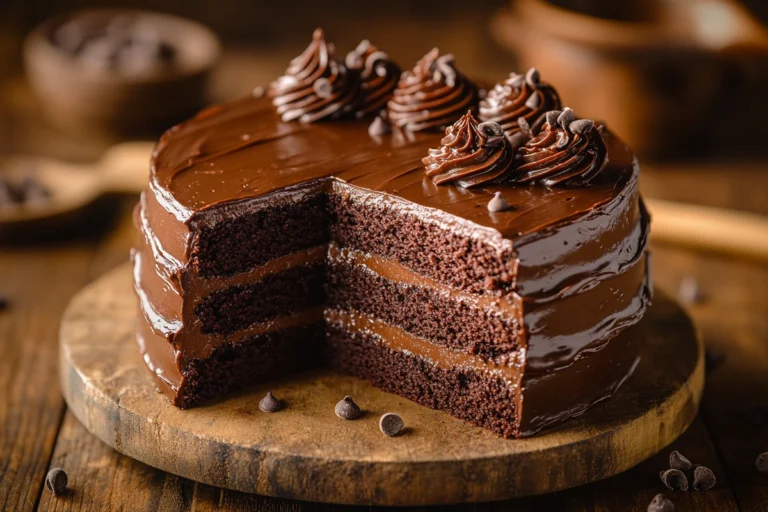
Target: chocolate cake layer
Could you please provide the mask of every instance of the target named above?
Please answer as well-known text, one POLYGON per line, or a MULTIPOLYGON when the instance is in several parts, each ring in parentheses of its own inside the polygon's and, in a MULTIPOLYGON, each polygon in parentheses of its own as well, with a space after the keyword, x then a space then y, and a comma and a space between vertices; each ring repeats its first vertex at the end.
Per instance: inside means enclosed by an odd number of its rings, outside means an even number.
POLYGON ((264 279, 247 284, 237 285, 221 289, 210 294, 195 306, 195 314, 202 323, 201 334, 213 333, 230 334, 254 324, 277 316, 295 313, 316 306, 324 305, 325 299, 324 289, 325 267, 323 263, 315 263, 311 265, 295 267, 279 273, 268 275, 264 279))
POLYGON ((645 256, 649 220, 637 191, 638 167, 629 149, 606 130, 601 131, 607 148, 608 167, 588 186, 560 187, 493 185, 469 189, 436 185, 426 176, 421 161, 431 147, 439 147, 440 133, 415 133, 370 137, 364 121, 341 121, 307 125, 281 122, 265 98, 253 98, 208 110, 165 133, 154 153, 150 183, 135 217, 145 239, 135 257, 135 279, 143 316, 139 336, 145 360, 176 404, 191 405, 249 384, 229 358, 251 360, 254 381, 273 374, 251 357, 255 339, 269 339, 270 358, 280 360, 298 352, 292 333, 308 325, 325 325, 326 334, 312 330, 316 345, 327 345, 331 364, 385 388, 508 436, 525 435, 574 415, 610 395, 633 370, 637 356, 638 324, 651 297, 645 256), (485 206, 498 191, 512 207, 504 211, 491 211, 485 206))
POLYGON ((487 358, 493 358, 514 353, 522 336, 522 323, 513 315, 507 315, 441 294, 432 288, 384 278, 366 265, 354 265, 332 259, 327 274, 328 307, 354 310, 382 320, 417 336, 428 339, 433 343, 472 354, 477 354, 487 358))
POLYGON ((518 383, 502 373, 495 375, 483 369, 461 364, 448 364, 442 366, 430 358, 397 348, 391 348, 392 339, 367 329, 350 329, 346 318, 329 318, 326 339, 326 354, 331 366, 341 371, 369 381, 381 389, 403 396, 427 407, 446 411, 457 417, 493 431, 505 437, 515 437, 519 400, 517 390, 518 383))

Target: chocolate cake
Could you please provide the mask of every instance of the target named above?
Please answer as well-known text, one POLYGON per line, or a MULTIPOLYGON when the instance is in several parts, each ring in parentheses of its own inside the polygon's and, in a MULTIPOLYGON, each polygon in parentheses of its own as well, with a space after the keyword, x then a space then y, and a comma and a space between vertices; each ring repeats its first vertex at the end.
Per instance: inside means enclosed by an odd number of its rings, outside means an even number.
POLYGON ((534 70, 510 77, 486 93, 458 70, 452 57, 434 50, 404 74, 384 53, 365 41, 342 60, 318 30, 310 45, 266 91, 259 87, 250 98, 209 108, 163 135, 153 155, 149 184, 135 213, 144 242, 133 254, 135 285, 141 312, 137 336, 143 357, 159 386, 179 408, 189 408, 259 382, 324 363, 384 389, 509 437, 528 436, 547 426, 578 415, 615 392, 636 367, 643 336, 642 317, 651 297, 646 245, 650 221, 638 192, 638 165, 628 147, 603 125, 577 118, 534 70))

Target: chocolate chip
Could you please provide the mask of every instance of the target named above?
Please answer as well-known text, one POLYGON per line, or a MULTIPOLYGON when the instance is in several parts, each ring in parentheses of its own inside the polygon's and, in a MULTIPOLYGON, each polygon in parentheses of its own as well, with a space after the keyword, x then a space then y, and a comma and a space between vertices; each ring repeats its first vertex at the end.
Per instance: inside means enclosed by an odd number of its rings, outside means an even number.
POLYGON ((674 512, 675 508, 674 504, 665 496, 662 494, 657 494, 650 503, 647 508, 647 512, 674 512))
POLYGON ((517 132, 508 137, 508 140, 512 148, 515 149, 522 147, 529 138, 523 132, 517 132))
POLYGON ((499 212, 507 210, 511 208, 511 206, 502 195, 500 191, 494 193, 493 198, 488 202, 487 207, 490 212, 499 212))
POLYGON ((322 98, 326 98, 330 97, 333 91, 332 85, 328 79, 324 78, 318 78, 313 85, 313 90, 318 97, 322 98))
POLYGON ((517 121, 521 132, 527 137, 532 138, 533 136, 532 130, 527 120, 523 117, 519 117, 517 121))
POLYGON ((528 85, 533 88, 538 87, 540 80, 540 74, 536 68, 530 68, 525 75, 525 80, 528 85))
POLYGON ((488 136, 500 136, 504 134, 504 132, 500 124, 492 121, 487 121, 479 124, 478 126, 478 130, 488 136))
POLYGON ((88 40, 79 54, 81 64, 87 69, 99 72, 116 68, 117 64, 122 42, 114 38, 104 36, 88 40))
POLYGON ((572 122, 568 125, 568 128, 571 133, 582 135, 587 134, 594 128, 594 121, 589 119, 580 119, 572 122))
POLYGON ((339 418, 347 420, 352 420, 362 417, 362 411, 353 400, 350 396, 346 396, 335 405, 335 413, 339 418))
POLYGON ((567 106, 560 114, 557 119, 558 124, 562 127, 562 129, 567 131, 570 124, 574 121, 574 117, 573 110, 567 106))
POLYGON ((399 415, 394 413, 386 413, 379 419, 379 427, 382 433, 387 436, 396 436, 403 431, 404 423, 402 419, 399 415))
POLYGON ((538 93, 534 92, 525 102, 525 106, 531 109, 535 109, 539 107, 541 103, 541 101, 538 93))
POLYGON ((684 472, 678 469, 668 469, 668 470, 660 472, 660 477, 665 486, 669 489, 674 491, 675 490, 688 491, 689 485, 688 480, 684 472))
POLYGON ((768 452, 765 452, 758 455, 755 461, 755 467, 758 472, 764 473, 768 473, 768 452))
POLYGON ((558 118, 562 112, 561 110, 554 110, 548 111, 545 115, 546 123, 552 128, 556 127, 558 118))
POLYGON ((259 409, 263 412, 269 413, 273 413, 278 411, 282 409, 282 402, 273 395, 271 391, 267 391, 269 392, 259 401, 259 409))
POLYGON ((14 206, 18 201, 17 196, 13 187, 11 183, 5 179, 0 177, 0 208, 7 206, 14 206))
POLYGON ((693 489, 696 491, 705 491, 714 487, 716 483, 716 479, 714 473, 708 468, 704 466, 698 466, 694 468, 693 475, 693 489))
POLYGON ((521 88, 525 81, 525 76, 520 74, 512 73, 506 82, 508 85, 516 89, 521 88))
POLYGON ((66 472, 60 468, 53 468, 47 473, 45 481, 46 487, 56 496, 62 495, 66 490, 68 479, 66 472))
POLYGON ((669 464, 670 468, 679 470, 684 471, 688 470, 692 468, 692 464, 689 459, 682 455, 679 451, 675 450, 670 453, 669 458, 669 464))
POLYGON ((31 176, 26 176, 21 182, 19 186, 19 193, 21 200, 26 203, 39 203, 47 201, 50 196, 49 190, 37 179, 31 176))
POLYGON ((0 295, 0 311, 2 311, 6 309, 10 306, 10 302, 9 301, 5 296, 0 295))
POLYGON ((678 298, 686 304, 691 305, 699 304, 705 301, 705 296, 702 291, 697 280, 692 276, 685 276, 681 281, 678 290, 678 298))
POLYGON ((391 132, 391 129, 388 123, 380 116, 376 116, 373 121, 368 128, 368 132, 371 137, 379 137, 387 134, 391 132))

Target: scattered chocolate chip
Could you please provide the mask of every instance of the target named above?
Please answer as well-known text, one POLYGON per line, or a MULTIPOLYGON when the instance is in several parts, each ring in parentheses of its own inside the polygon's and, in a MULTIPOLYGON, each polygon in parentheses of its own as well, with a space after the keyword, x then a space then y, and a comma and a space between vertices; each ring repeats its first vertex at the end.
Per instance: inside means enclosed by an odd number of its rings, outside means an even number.
POLYGON ((533 137, 533 133, 530 125, 527 120, 523 117, 519 117, 517 121, 521 133, 523 133, 526 137, 531 138, 533 137))
POLYGON ((726 357, 725 353, 716 353, 710 350, 705 350, 705 369, 707 373, 713 372, 722 366, 726 360, 726 357))
POLYGON ((273 413, 278 411, 282 409, 282 405, 281 401, 274 396, 270 390, 259 402, 259 409, 263 412, 269 413, 273 413))
POLYGON ((684 471, 691 469, 693 466, 689 459, 682 455, 679 451, 675 450, 670 453, 669 458, 669 464, 670 468, 679 470, 684 471))
POLYGON ((339 418, 347 420, 353 420, 362 416, 362 411, 353 400, 350 396, 346 396, 335 405, 335 413, 339 418))
POLYGON ((0 312, 6 309, 10 306, 10 302, 9 301, 5 296, 1 295, 0 296, 0 312))
POLYGON ((504 132, 500 124, 492 121, 487 121, 478 124, 478 130, 486 135, 491 136, 500 136, 504 134, 504 132))
POLYGON ((668 498, 662 494, 657 494, 650 503, 647 508, 647 512, 674 512, 675 508, 674 504, 668 498))
POLYGON ((505 83, 516 89, 520 89, 525 82, 525 76, 518 74, 512 74, 505 83))
POLYGON ((39 203, 47 201, 50 196, 49 190, 37 179, 31 176, 26 176, 22 181, 19 187, 19 193, 23 202, 28 203, 39 203))
POLYGON ((326 98, 330 97, 333 91, 333 87, 329 80, 325 78, 318 78, 313 84, 313 90, 318 97, 322 98, 326 98))
POLYGON ((528 139, 524 133, 520 132, 517 132, 512 135, 508 137, 508 141, 513 149, 517 149, 523 146, 528 139))
POLYGON ((768 452, 765 452, 758 455, 755 461, 755 466, 756 470, 762 473, 768 473, 768 452))
POLYGON ((387 436, 397 436, 403 429, 404 423, 401 417, 394 413, 386 413, 379 419, 379 427, 382 433, 387 436))
POLYGON ((704 466, 698 466, 694 468, 693 475, 693 489, 696 491, 705 491, 714 487, 716 483, 716 479, 714 473, 708 468, 704 466))
POLYGON ((551 110, 553 111, 548 111, 545 116, 546 122, 550 127, 556 127, 558 118, 562 112, 563 111, 557 110, 551 110))
POLYGON ((568 128, 571 133, 582 135, 583 134, 588 134, 594 127, 594 121, 589 119, 580 119, 570 123, 568 128))
POLYGON ((53 468, 47 473, 45 481, 46 487, 56 496, 62 495, 66 489, 68 481, 68 477, 65 471, 60 468, 53 468))
POLYGON ((4 178, 0 178, 0 207, 14 206, 17 202, 17 198, 14 190, 10 182, 4 178))
POLYGON ((691 305, 699 304, 705 301, 705 296, 701 289, 697 280, 692 276, 685 276, 680 283, 678 291, 678 298, 686 304, 691 305))
POLYGON ((391 129, 388 123, 380 116, 376 116, 371 124, 369 125, 368 132, 371 137, 379 137, 387 134, 391 132, 391 129))
POLYGON ((566 106, 560 114, 557 119, 558 124, 564 129, 562 130, 567 130, 570 125, 574 120, 574 115, 572 109, 566 106))
POLYGON ((668 469, 668 470, 660 472, 660 477, 662 481, 668 489, 673 490, 688 491, 689 485, 687 477, 683 471, 676 469, 668 469))
POLYGON ((525 75, 525 80, 527 84, 533 88, 539 87, 540 79, 540 74, 536 68, 530 68, 525 75))
POLYGON ((500 191, 494 193, 493 198, 488 202, 487 207, 490 212, 499 212, 507 210, 511 208, 511 206, 502 195, 500 191))
POLYGON ((531 109, 535 109, 539 107, 541 103, 541 100, 539 96, 540 95, 535 92, 525 101, 525 106, 531 109))

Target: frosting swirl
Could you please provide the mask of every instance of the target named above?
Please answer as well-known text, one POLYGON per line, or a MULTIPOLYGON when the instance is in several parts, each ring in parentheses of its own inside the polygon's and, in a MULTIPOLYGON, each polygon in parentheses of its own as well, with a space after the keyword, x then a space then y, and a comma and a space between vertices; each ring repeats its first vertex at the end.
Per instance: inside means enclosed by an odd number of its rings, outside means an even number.
POLYGON ((359 73, 360 81, 355 116, 359 118, 376 113, 385 108, 397 85, 401 71, 398 65, 393 62, 386 53, 379 50, 367 40, 363 40, 356 49, 347 54, 345 62, 348 69, 359 73))
POLYGON ((449 54, 441 55, 436 47, 425 55, 415 66, 412 71, 406 71, 401 76, 392 98, 388 103, 388 114, 393 125, 412 132, 447 127, 460 118, 465 111, 477 109, 478 95, 477 87, 456 69, 453 56, 449 54))
POLYGON ((535 68, 531 68, 525 75, 511 73, 505 81, 495 85, 480 103, 479 118, 483 121, 491 121, 499 123, 507 135, 511 136, 520 131, 517 119, 524 118, 532 127, 548 111, 561 108, 559 95, 551 85, 540 81, 539 74, 535 68))
POLYGON ((504 181, 514 159, 514 152, 499 124, 492 122, 481 122, 468 110, 458 121, 446 129, 446 135, 441 141, 441 148, 429 150, 429 155, 422 160, 428 176, 432 177, 433 182, 438 185, 455 182, 461 186, 467 188, 504 181))
MULTIPOLYGON (((588 119, 575 119, 573 112, 569 107, 561 111, 555 110, 546 113, 544 122, 538 131, 517 150, 514 175, 511 181, 519 183, 539 183, 546 186, 567 185, 579 186, 588 184, 604 169, 608 162, 606 146, 600 131, 593 121, 588 119)), ((527 127, 527 123, 523 119, 522 124, 527 127)))
POLYGON ((313 40, 303 53, 291 61, 285 73, 270 85, 269 93, 272 98, 272 102, 283 121, 298 120, 303 123, 309 123, 330 117, 337 117, 349 111, 357 90, 354 77, 335 56, 335 49, 333 45, 326 42, 322 29, 318 28, 313 32, 313 40))

